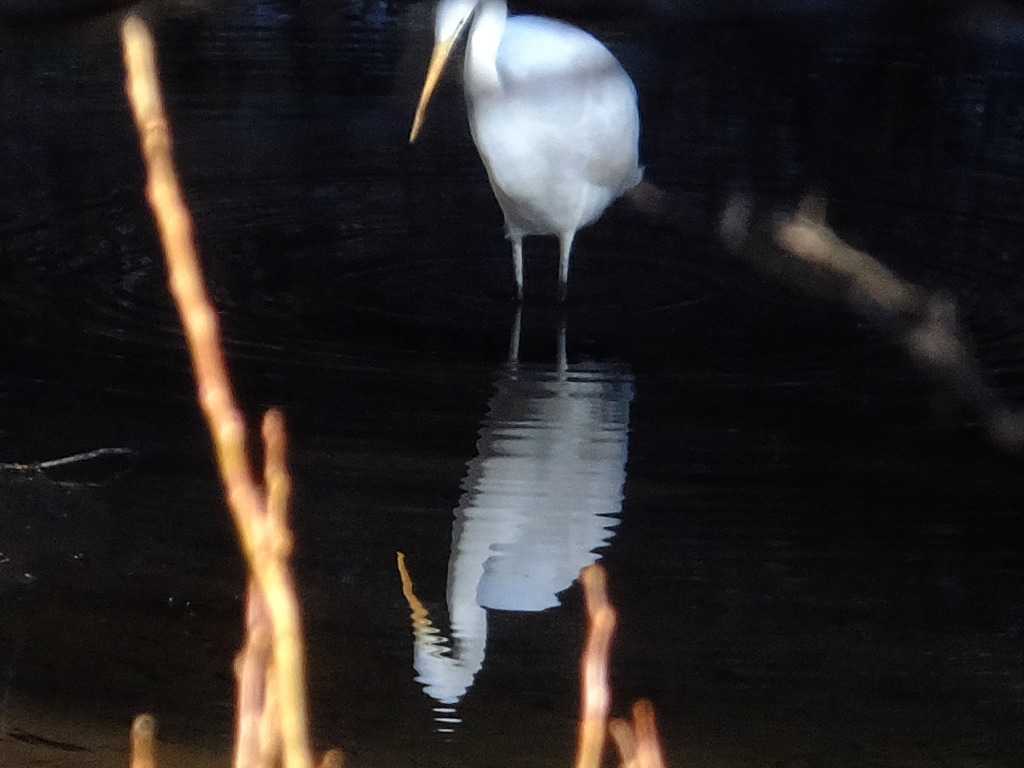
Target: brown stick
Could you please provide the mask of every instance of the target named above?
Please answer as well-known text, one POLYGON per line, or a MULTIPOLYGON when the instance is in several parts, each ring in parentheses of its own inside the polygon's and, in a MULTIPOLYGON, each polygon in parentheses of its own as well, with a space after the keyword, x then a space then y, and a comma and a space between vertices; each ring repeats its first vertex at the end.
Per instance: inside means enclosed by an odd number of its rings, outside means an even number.
MULTIPOLYGON (((264 424, 269 498, 261 493, 253 476, 245 445, 247 429, 234 397, 220 340, 218 316, 206 292, 191 220, 173 165, 171 133, 163 106, 152 39, 143 21, 130 15, 121 27, 127 74, 126 88, 140 138, 148 178, 146 192, 156 220, 168 268, 169 286, 179 313, 192 360, 198 398, 212 436, 222 482, 241 546, 269 612, 273 638, 273 685, 266 698, 279 704, 284 765, 288 768, 310 768, 312 762, 309 748, 302 635, 297 602, 286 560, 291 550, 291 536, 283 522, 289 484, 283 458, 284 452, 283 422, 278 414, 268 414, 264 424)), ((260 762, 269 762, 265 753, 260 762)))
POLYGON ((636 768, 637 740, 632 724, 627 720, 615 718, 609 722, 609 733, 618 750, 620 757, 620 767, 625 768, 636 768))
POLYGON ((155 718, 148 714, 137 715, 133 721, 130 734, 130 742, 131 746, 130 763, 130 768, 156 768, 155 742, 156 724, 155 718))
POLYGON ((611 702, 611 690, 608 678, 610 648, 616 622, 616 615, 607 596, 607 578, 605 570, 595 563, 582 570, 580 579, 584 589, 586 607, 589 619, 589 630, 581 665, 581 679, 582 683, 579 737, 575 768, 599 768, 611 702))
POLYGON ((634 704, 632 721, 616 719, 609 722, 609 731, 619 751, 622 768, 666 768, 657 730, 653 705, 648 700, 640 700, 634 704))
POLYGON ((654 708, 650 701, 642 699, 633 704, 633 726, 636 737, 637 752, 636 756, 638 768, 664 768, 665 764, 656 725, 654 708))
POLYGON ((345 768, 346 762, 345 753, 341 750, 336 748, 327 751, 322 757, 317 768, 345 768))
POLYGON ((285 441, 284 421, 279 411, 271 410, 264 416, 263 435, 265 439, 267 500, 265 522, 270 533, 268 546, 257 549, 253 566, 269 606, 273 629, 273 668, 277 701, 280 708, 280 729, 287 768, 306 768, 312 764, 309 742, 305 685, 306 675, 302 624, 294 582, 286 560, 292 549, 292 537, 284 519, 292 485, 284 461, 285 441))
POLYGON ((246 596, 245 638, 242 649, 235 660, 236 692, 236 719, 235 750, 233 765, 237 768, 258 765, 262 749, 261 744, 262 716, 267 698, 268 676, 272 658, 272 630, 266 604, 263 595, 254 579, 249 577, 246 596))

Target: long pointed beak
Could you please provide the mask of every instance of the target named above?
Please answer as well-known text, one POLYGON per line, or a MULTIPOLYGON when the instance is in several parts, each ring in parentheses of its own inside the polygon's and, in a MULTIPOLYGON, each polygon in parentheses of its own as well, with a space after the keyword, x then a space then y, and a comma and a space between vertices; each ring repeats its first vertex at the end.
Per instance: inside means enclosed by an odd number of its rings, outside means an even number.
POLYGON ((424 632, 428 634, 437 634, 437 630, 432 628, 432 624, 427 610, 424 605, 415 594, 413 582, 406 566, 404 553, 397 552, 397 565, 402 585, 403 592, 410 610, 410 615, 415 636, 419 638, 424 632))
POLYGON ((415 114, 409 140, 410 144, 415 141, 421 129, 427 106, 442 74, 457 36, 437 43, 434 48, 417 108, 415 114))

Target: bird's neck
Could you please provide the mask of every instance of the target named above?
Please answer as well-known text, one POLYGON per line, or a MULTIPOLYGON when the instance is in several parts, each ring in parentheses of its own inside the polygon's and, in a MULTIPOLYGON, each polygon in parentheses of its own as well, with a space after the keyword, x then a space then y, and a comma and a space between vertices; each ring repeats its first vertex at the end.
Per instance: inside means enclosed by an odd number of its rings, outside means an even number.
POLYGON ((499 46, 504 33, 508 14, 506 0, 482 0, 476 10, 469 34, 465 63, 467 87, 496 88, 500 86, 496 63, 499 46))

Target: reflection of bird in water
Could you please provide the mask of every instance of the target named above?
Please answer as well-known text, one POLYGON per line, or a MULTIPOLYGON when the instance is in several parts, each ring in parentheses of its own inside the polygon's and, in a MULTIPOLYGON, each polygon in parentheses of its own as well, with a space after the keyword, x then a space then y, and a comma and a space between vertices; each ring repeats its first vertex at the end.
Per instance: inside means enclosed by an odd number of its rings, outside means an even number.
POLYGON ((560 243, 558 298, 565 299, 571 246, 577 230, 595 221, 613 200, 637 184, 643 174, 638 162, 639 119, 634 85, 619 63, 601 42, 582 30, 557 20, 531 16, 508 16, 505 0, 442 0, 437 8, 434 51, 414 120, 410 141, 418 135, 427 105, 452 48, 466 25, 470 27, 465 59, 464 86, 472 135, 503 213, 512 247, 517 297, 523 298, 522 238, 526 235, 557 235, 560 243))
POLYGON ((466 693, 484 662, 487 634, 486 609, 537 612, 559 604, 557 594, 571 586, 582 568, 598 560, 596 550, 608 544, 621 511, 626 470, 629 408, 633 393, 632 376, 620 365, 601 363, 567 365, 563 329, 560 333, 558 365, 521 367, 517 361, 518 325, 516 321, 509 364, 501 369, 477 445, 477 454, 468 464, 461 498, 455 511, 448 574, 447 603, 452 635, 451 648, 430 622, 406 575, 402 577, 413 614, 415 642, 414 665, 427 693, 439 703, 453 705, 466 693))

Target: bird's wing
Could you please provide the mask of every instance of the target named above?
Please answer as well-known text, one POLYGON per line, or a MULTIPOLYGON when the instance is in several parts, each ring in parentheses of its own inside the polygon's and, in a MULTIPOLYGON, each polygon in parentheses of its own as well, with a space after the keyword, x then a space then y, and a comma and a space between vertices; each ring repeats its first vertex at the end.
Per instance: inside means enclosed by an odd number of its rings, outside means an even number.
POLYGON ((614 57, 603 44, 590 34, 570 24, 550 18, 526 15, 516 15, 509 18, 502 36, 496 62, 501 80, 505 84, 512 86, 520 82, 533 82, 545 76, 563 77, 568 71, 589 66, 602 66, 609 60, 615 62, 614 57))
POLYGON ((589 33, 560 21, 536 16, 514 16, 509 19, 499 48, 496 65, 504 93, 520 107, 519 118, 530 121, 534 131, 550 130, 552 141, 542 143, 564 156, 568 153, 580 156, 586 176, 592 183, 620 192, 639 182, 637 155, 639 124, 636 108, 636 92, 631 80, 608 49, 589 33))

